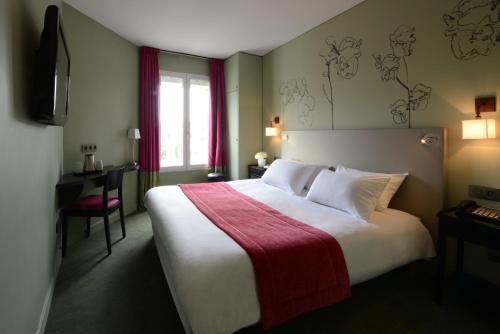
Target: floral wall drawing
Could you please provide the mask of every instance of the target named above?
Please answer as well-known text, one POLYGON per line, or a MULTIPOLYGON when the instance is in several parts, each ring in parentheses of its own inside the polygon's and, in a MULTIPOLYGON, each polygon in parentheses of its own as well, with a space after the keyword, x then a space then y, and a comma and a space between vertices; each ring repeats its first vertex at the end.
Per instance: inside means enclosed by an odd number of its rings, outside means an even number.
POLYGON ((331 36, 326 38, 325 43, 327 46, 327 52, 319 55, 324 61, 326 71, 321 75, 328 80, 328 84, 323 83, 322 88, 325 96, 331 106, 332 120, 332 129, 334 129, 334 107, 333 94, 334 90, 333 83, 333 74, 341 79, 352 79, 357 73, 359 65, 359 59, 361 56, 361 48, 362 40, 351 37, 345 37, 338 45, 335 39, 331 36))
POLYGON ((407 62, 407 57, 412 56, 414 45, 416 41, 415 28, 407 25, 401 25, 389 36, 391 52, 385 55, 373 54, 375 61, 375 66, 379 71, 383 82, 395 81, 406 93, 406 98, 399 99, 390 105, 393 121, 397 124, 404 124, 408 123, 408 127, 411 128, 411 116, 414 111, 426 109, 431 95, 431 88, 421 83, 418 83, 411 86, 409 78, 409 72, 407 62))
POLYGON ((281 102, 283 110, 283 116, 287 107, 291 105, 295 107, 297 116, 297 120, 302 126, 311 127, 314 119, 315 99, 309 92, 307 82, 305 78, 294 78, 296 79, 291 79, 283 83, 280 88, 280 93, 282 100, 281 102))
POLYGON ((451 49, 455 57, 460 60, 465 60, 472 59, 480 55, 485 57, 493 53, 497 45, 500 43, 500 0, 460 0, 451 13, 443 15, 443 20, 447 27, 444 35, 451 38, 451 49))

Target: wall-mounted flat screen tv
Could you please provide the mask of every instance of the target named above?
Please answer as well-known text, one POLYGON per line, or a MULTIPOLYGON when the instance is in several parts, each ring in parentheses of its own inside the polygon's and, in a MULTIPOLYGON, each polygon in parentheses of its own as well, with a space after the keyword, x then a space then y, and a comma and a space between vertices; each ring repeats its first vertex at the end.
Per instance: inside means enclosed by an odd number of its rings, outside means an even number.
POLYGON ((56 6, 52 5, 47 7, 44 20, 44 27, 41 35, 39 48, 36 53, 36 57, 34 69, 34 77, 31 104, 31 114, 32 118, 41 123, 60 126, 64 126, 67 117, 69 102, 70 70, 70 56, 63 30, 60 9, 56 6))

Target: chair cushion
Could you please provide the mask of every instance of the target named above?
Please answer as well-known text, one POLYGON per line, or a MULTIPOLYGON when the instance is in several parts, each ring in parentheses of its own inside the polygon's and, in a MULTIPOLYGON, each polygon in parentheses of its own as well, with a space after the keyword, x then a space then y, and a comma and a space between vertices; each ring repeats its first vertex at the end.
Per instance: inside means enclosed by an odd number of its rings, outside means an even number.
MULTIPOLYGON (((82 197, 77 200, 66 207, 65 209, 73 210, 90 211, 97 211, 103 209, 102 201, 103 201, 102 195, 92 195, 88 196, 82 197)), ((108 208, 114 207, 120 203, 120 201, 117 197, 109 196, 108 199, 108 208)))

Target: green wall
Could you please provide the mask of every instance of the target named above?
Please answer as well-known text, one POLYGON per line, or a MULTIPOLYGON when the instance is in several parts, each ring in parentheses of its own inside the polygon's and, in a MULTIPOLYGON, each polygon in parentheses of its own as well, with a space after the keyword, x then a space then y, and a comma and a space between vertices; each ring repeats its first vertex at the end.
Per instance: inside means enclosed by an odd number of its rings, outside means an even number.
POLYGON ((229 179, 232 180, 244 179, 248 178, 248 165, 256 163, 254 155, 262 149, 262 57, 241 52, 239 52, 225 60, 224 64, 226 93, 227 121, 227 137, 229 173, 229 179))
MULTIPOLYGON (((159 59, 159 64, 160 70, 209 76, 209 68, 208 59, 168 53, 164 52, 160 52, 159 59)), ((184 183, 189 183, 206 182, 207 178, 208 170, 201 170, 177 171, 174 172, 160 171, 160 185, 174 185, 184 183)))
POLYGON ((262 144, 262 139, 261 134, 263 133, 262 120, 262 85, 262 57, 240 52, 239 69, 239 84, 238 89, 239 97, 238 101, 239 107, 239 179, 248 179, 248 165, 252 164, 256 164, 255 154, 261 150, 262 144))
POLYGON ((206 182, 207 180, 208 170, 202 169, 198 170, 181 171, 169 172, 160 172, 160 185, 172 185, 192 183, 206 182))
POLYGON ((225 84, 226 94, 227 143, 228 165, 228 180, 236 180, 240 179, 239 144, 239 117, 240 113, 239 102, 239 63, 241 53, 238 53, 225 60, 224 65, 225 84))
MULTIPOLYGON (((432 87, 432 92, 426 108, 412 113, 412 127, 449 127, 448 183, 448 202, 451 206, 467 196, 468 184, 479 184, 500 188, 500 140, 465 141, 461 139, 461 120, 474 118, 474 97, 482 95, 500 95, 500 45, 488 56, 480 56, 467 60, 458 60, 452 52, 450 38, 445 35, 446 25, 443 20, 443 14, 451 13, 458 4, 459 0, 368 0, 267 54, 264 58, 263 125, 276 115, 281 115, 286 130, 305 129, 331 129, 331 107, 323 92, 322 84, 329 91, 328 81, 324 76, 326 65, 320 54, 328 54, 328 42, 336 41, 339 49, 349 44, 340 42, 347 36, 362 40, 358 71, 353 78, 341 78, 332 70, 334 120, 336 129, 379 128, 407 127, 407 124, 394 124, 389 106, 399 99, 407 99, 406 91, 395 81, 382 82, 380 73, 375 66, 374 54, 386 55, 391 52, 389 36, 402 24, 415 28, 412 54, 406 57, 408 77, 401 71, 401 80, 412 88, 417 82, 432 87), (299 79, 297 86, 296 95, 283 95, 287 87, 282 88, 284 83, 302 78, 307 82, 307 91, 299 79), (286 96, 296 99, 286 103, 286 96), (306 123, 299 117, 310 117, 306 123)), ((486 249, 471 248, 467 250, 478 255, 469 259, 466 265, 488 277, 500 281, 499 265, 486 261, 486 249)), ((265 150, 280 157, 280 139, 263 137, 265 150)), ((353 48, 345 48, 342 53, 347 59, 355 54, 353 48)), ((483 115, 489 118, 498 118, 498 112, 483 115)), ((497 207, 499 203, 486 203, 497 207)), ((352 67, 355 62, 345 62, 352 67)), ((470 22, 478 21, 475 16, 470 22)), ((484 43, 478 46, 484 48, 484 43)))
POLYGON ((208 59, 188 56, 183 55, 179 54, 175 54, 164 52, 160 52, 159 59, 159 66, 160 70, 170 71, 200 75, 209 75, 209 68, 208 59))
POLYGON ((0 154, 2 158, 0 183, 0 333, 17 334, 29 334, 42 332, 45 322, 45 317, 49 309, 58 263, 56 244, 56 225, 57 217, 55 186, 62 172, 63 142, 63 128, 41 125, 30 120, 28 114, 34 52, 38 47, 45 9, 48 4, 60 5, 60 1, 20 0, 1 0, 0 5, 0 154))
MULTIPOLYGON (((99 147, 95 155, 96 160, 103 160, 104 165, 120 165, 130 161, 131 144, 126 134, 128 128, 138 128, 139 122, 139 48, 70 6, 64 3, 63 8, 65 33, 71 56, 71 74, 70 107, 64 133, 64 169, 66 173, 73 172, 74 163, 84 159, 79 146, 84 143, 95 143, 99 147)), ((123 184, 124 208, 126 215, 137 210, 137 172, 125 173, 123 184)), ((70 242, 83 237, 84 222, 79 218, 72 218, 70 230, 70 242)), ((134 159, 138 159, 137 148, 134 159)), ((102 191, 93 189, 87 191, 102 191)))
MULTIPOLYGON (((139 117, 139 48, 65 3, 63 7, 66 33, 72 57, 71 107, 64 137, 65 171, 71 172, 74 161, 81 161, 80 144, 85 143, 95 143, 99 146, 95 159, 102 159, 105 165, 110 164, 118 165, 127 162, 130 157, 130 143, 126 136, 126 130, 131 127, 138 127, 139 117)), ((208 60, 204 59, 161 52, 159 58, 159 66, 161 70, 189 73, 208 76, 209 72, 208 60)), ((160 181, 161 185, 201 182, 206 180, 207 170, 180 172, 160 172, 160 181)), ((125 210, 129 214, 137 209, 137 172, 125 173, 124 184, 125 210)), ((70 242, 81 238, 84 226, 82 219, 75 219, 79 224, 70 231, 70 242)), ((136 161, 138 158, 138 151, 136 143, 136 161)))

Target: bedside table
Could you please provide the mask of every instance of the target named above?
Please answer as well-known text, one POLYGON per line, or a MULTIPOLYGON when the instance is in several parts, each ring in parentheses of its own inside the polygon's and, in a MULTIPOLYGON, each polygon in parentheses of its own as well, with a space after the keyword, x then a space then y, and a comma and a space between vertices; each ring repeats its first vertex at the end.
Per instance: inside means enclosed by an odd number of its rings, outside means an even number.
POLYGON ((248 165, 248 178, 250 179, 261 178, 264 173, 267 169, 268 168, 260 167, 257 165, 248 165))
POLYGON ((454 209, 447 209, 439 213, 438 238, 437 267, 437 282, 436 299, 439 304, 442 300, 446 265, 446 247, 447 237, 453 237, 457 239, 457 258, 456 269, 458 274, 462 273, 464 268, 464 242, 468 242, 486 247, 492 250, 500 250, 500 224, 492 223, 469 217, 456 214, 454 209))

